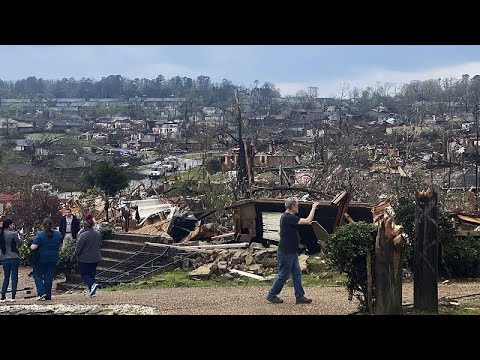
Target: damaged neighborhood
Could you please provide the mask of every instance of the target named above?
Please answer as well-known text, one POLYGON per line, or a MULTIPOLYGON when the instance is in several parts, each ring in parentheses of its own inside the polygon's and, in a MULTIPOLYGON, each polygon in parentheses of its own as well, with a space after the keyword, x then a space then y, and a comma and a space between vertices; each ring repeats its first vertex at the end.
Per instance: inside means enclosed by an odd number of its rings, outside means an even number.
POLYGON ((380 314, 480 314, 480 305, 476 280, 480 274, 480 220, 478 187, 480 76, 464 74, 460 79, 450 78, 414 81, 403 84, 381 83, 362 89, 345 82, 338 85, 338 96, 320 97, 313 86, 284 97, 274 83, 257 81, 250 87, 236 85, 230 80, 215 82, 207 76, 142 79, 111 75, 97 81, 89 78, 48 80, 32 76, 16 81, 0 80, 0 210, 3 222, 1 245, 4 277, 0 314, 380 314), (54 267, 42 251, 60 233, 54 267), (280 241, 292 231, 298 244, 291 255, 280 241), (86 259, 81 247, 92 249, 92 241, 99 241, 99 258, 86 259), (177 297, 169 297, 165 289, 179 290, 177 297), (12 233, 19 235, 18 249, 13 240, 12 233))

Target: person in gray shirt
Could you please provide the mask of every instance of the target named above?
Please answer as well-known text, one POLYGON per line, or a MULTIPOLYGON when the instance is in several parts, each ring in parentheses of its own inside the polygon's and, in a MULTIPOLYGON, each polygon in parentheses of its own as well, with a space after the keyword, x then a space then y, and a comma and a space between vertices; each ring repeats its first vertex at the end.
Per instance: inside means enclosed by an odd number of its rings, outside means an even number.
POLYGON ((10 277, 12 281, 11 292, 11 297, 10 301, 15 301, 16 291, 17 293, 18 271, 20 262, 19 253, 19 248, 23 242, 23 241, 14 230, 13 220, 9 219, 5 219, 2 225, 2 229, 0 235, 0 249, 3 261, 4 278, 1 293, 1 297, 0 301, 5 301, 7 290, 9 285, 10 277))
POLYGON ((87 284, 89 290, 88 297, 95 297, 97 288, 99 286, 96 282, 95 278, 97 265, 101 260, 101 246, 102 242, 101 233, 95 229, 95 222, 91 214, 87 214, 84 218, 84 230, 81 234, 76 244, 75 255, 79 262, 79 269, 82 280, 87 284))

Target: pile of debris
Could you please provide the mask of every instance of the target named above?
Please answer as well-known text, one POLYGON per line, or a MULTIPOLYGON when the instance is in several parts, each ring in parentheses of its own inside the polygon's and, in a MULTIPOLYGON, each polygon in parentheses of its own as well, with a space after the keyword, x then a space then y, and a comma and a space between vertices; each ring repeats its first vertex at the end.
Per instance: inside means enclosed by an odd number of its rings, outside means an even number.
MULTIPOLYGON (((189 277, 196 280, 206 280, 211 279, 221 281, 227 281, 242 276, 253 278, 259 280, 269 280, 273 278, 276 272, 277 262, 276 256, 277 252, 277 246, 272 245, 265 249, 261 244, 253 243, 234 243, 226 244, 222 249, 207 250, 208 244, 203 248, 199 245, 200 250, 197 257, 193 259, 184 259, 182 266, 183 269, 195 268, 189 273, 189 277), (229 244, 232 248, 228 248, 229 244)), ((307 272, 307 255, 301 253, 300 258, 300 264, 303 272, 307 272)))

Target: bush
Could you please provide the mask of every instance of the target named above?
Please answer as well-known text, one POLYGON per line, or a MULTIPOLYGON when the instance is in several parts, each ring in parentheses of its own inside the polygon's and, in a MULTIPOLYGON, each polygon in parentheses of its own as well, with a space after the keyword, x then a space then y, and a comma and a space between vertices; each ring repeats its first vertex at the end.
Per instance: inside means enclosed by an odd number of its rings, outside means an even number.
POLYGON ((19 248, 20 265, 25 266, 31 266, 30 257, 31 259, 31 248, 30 250, 31 239, 26 238, 22 245, 19 248))
POLYGON ((480 277, 480 241, 472 236, 467 236, 465 237, 453 237, 446 239, 446 240, 443 246, 442 255, 443 269, 446 275, 450 277, 459 278, 480 277))
MULTIPOLYGON (((356 222, 341 227, 333 234, 328 237, 326 242, 327 262, 333 267, 346 274, 347 278, 347 290, 351 301, 354 295, 359 301, 361 310, 367 311, 367 280, 366 259, 367 251, 370 251, 372 258, 372 275, 374 275, 375 253, 375 243, 377 231, 375 225, 362 222, 356 222)), ((372 280, 374 285, 374 278, 372 280)))
POLYGON ((68 274, 74 271, 77 266, 78 262, 74 255, 75 250, 76 246, 76 241, 69 241, 65 248, 59 252, 59 260, 55 268, 54 277, 58 277, 62 274, 68 274))
MULTIPOLYGON (((472 277, 480 275, 474 269, 480 265, 475 265, 475 261, 480 264, 480 258, 471 257, 476 247, 475 239, 462 239, 455 236, 456 231, 446 212, 438 205, 438 225, 439 247, 439 273, 441 276, 458 277, 472 277), (462 264, 462 262, 469 262, 469 264, 462 264)), ((415 218, 415 199, 401 198, 397 206, 394 207, 395 213, 395 219, 398 224, 403 226, 403 230, 407 237, 405 256, 406 267, 413 270, 414 260, 415 218)))
POLYGON ((108 225, 103 225, 99 228, 99 232, 100 232, 102 236, 102 240, 105 240, 110 238, 113 232, 113 228, 108 225))

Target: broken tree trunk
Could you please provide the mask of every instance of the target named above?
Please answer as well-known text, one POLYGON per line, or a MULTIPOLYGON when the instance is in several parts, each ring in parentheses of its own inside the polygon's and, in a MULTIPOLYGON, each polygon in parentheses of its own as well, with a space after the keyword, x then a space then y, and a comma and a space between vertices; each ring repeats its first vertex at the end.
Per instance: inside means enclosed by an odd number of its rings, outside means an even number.
POLYGON ((398 315, 402 314, 402 267, 404 259, 405 247, 405 240, 400 233, 400 226, 395 225, 392 218, 385 214, 385 218, 380 221, 377 234, 375 248, 375 286, 376 300, 375 313, 381 315, 398 315))
POLYGON ((438 249, 437 194, 431 189, 424 191, 416 191, 416 214, 414 252, 414 308, 420 310, 438 313, 438 287, 437 283, 438 275, 438 249))
POLYGON ((243 143, 245 150, 246 170, 247 174, 248 186, 247 191, 250 193, 254 183, 254 153, 252 144, 249 142, 244 140, 244 143, 243 143))

